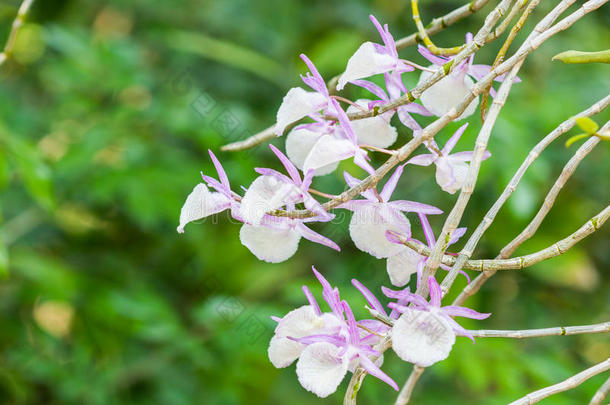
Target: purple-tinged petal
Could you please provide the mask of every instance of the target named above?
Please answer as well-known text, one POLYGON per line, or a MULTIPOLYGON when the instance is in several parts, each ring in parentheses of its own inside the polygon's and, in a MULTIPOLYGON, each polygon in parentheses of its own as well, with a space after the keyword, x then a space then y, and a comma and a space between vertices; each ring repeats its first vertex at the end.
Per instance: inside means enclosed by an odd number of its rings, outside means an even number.
POLYGON ((446 143, 442 150, 442 154, 445 156, 449 155, 468 126, 468 122, 459 128, 446 143))
POLYGON ((333 241, 321 235, 302 224, 297 224, 296 230, 302 237, 315 243, 321 244, 325 246, 329 247, 335 250, 340 251, 340 247, 333 241))
POLYGON ((437 282, 433 276, 430 276, 428 280, 429 289, 430 297, 430 302, 431 306, 435 307, 440 308, 442 296, 442 292, 440 286, 437 282))
POLYGON ((378 45, 371 42, 364 42, 349 59, 344 73, 342 74, 337 83, 337 89, 342 90, 348 82, 350 82, 372 76, 380 73, 384 73, 394 68, 396 64, 395 58, 387 53, 383 47, 380 53, 378 45))
POLYGON ((351 200, 341 204, 336 208, 347 209, 354 212, 355 212, 359 210, 366 209, 370 207, 370 206, 375 203, 368 200, 351 200))
POLYGON ((308 67, 311 73, 311 77, 310 75, 304 76, 306 77, 301 76, 303 81, 309 86, 316 91, 327 98, 329 97, 328 89, 324 80, 313 63, 305 54, 301 54, 300 57, 308 67))
POLYGON ((383 202, 388 202, 390 199, 394 191, 403 172, 405 164, 398 166, 390 178, 385 184, 380 194, 380 196, 383 202))
POLYGON ((418 45, 418 52, 425 58, 432 63, 436 65, 441 66, 448 62, 451 59, 435 55, 424 46, 420 45, 418 45))
POLYGON ((364 368, 370 375, 374 376, 383 381, 389 385, 397 391, 399 391, 399 388, 394 380, 392 379, 386 374, 367 357, 365 356, 359 356, 360 366, 364 368))
POLYGON ((467 229, 466 227, 456 228, 455 230, 452 234, 449 241, 448 246, 453 244, 455 243, 466 233, 467 229))
POLYGON ((420 166, 428 166, 435 162, 436 157, 434 155, 430 154, 421 154, 423 155, 419 155, 412 158, 405 163, 410 164, 412 164, 420 166))
POLYGON ((356 322, 352 311, 350 307, 346 301, 341 302, 346 317, 349 333, 349 340, 351 344, 355 345, 359 345, 359 334, 356 322))
POLYGON ((369 305, 378 312, 382 314, 387 315, 383 307, 379 301, 372 292, 356 279, 352 279, 352 283, 358 291, 362 294, 369 305))
POLYGON ((270 176, 283 183, 293 184, 292 180, 283 174, 273 169, 267 168, 255 168, 254 171, 264 176, 270 176))
POLYGON ((410 103, 399 107, 398 106, 398 110, 403 109, 408 112, 413 113, 414 113, 425 116, 432 116, 433 114, 427 109, 422 105, 417 103, 410 103))
POLYGON ((480 320, 488 318, 492 313, 480 313, 476 311, 465 307, 457 306, 449 305, 451 306, 446 306, 441 309, 444 314, 451 316, 458 316, 463 317, 480 320))
POLYGON ((387 231, 386 232, 386 239, 392 243, 401 244, 408 238, 394 231, 389 230, 387 231))
POLYGON ((290 160, 278 149, 273 145, 269 145, 270 148, 278 158, 281 162, 292 179, 296 186, 301 184, 301 177, 298 170, 290 160))
POLYGON ((475 340, 473 336, 464 328, 452 318, 443 314, 443 319, 445 319, 452 328, 454 332, 458 334, 459 335, 467 337, 471 339, 474 345, 475 341, 475 340))
POLYGON ((436 207, 426 204, 411 201, 403 200, 398 200, 396 201, 392 201, 388 203, 391 207, 404 212, 414 212, 421 213, 429 215, 437 215, 443 213, 443 211, 436 207))
POLYGON ((386 101, 390 101, 385 91, 381 87, 374 83, 366 80, 354 80, 350 82, 355 85, 363 88, 369 91, 375 95, 381 100, 386 101))
POLYGON ((315 298, 308 287, 304 285, 303 284, 302 289, 308 301, 310 306, 312 307, 317 315, 321 317, 322 313, 318 304, 315 298))
POLYGON ((436 242, 435 237, 429 222, 425 214, 419 213, 418 212, 418 216, 422 225, 423 231, 429 248, 433 248, 436 242))
MULTIPOLYGON (((362 181, 358 179, 357 179, 347 172, 344 172, 344 178, 346 182, 346 183, 350 188, 355 187, 362 181)), ((361 195, 371 202, 378 202, 378 200, 375 195, 372 189, 368 189, 361 193, 361 195)))
POLYGON ((211 159, 214 165, 219 177, 219 179, 222 185, 228 189, 230 189, 230 184, 228 178, 224 169, 219 161, 210 149, 208 151, 211 159))
POLYGON ((338 102, 334 99, 331 99, 331 103, 336 111, 338 120, 342 130, 345 134, 347 139, 351 140, 355 146, 357 142, 356 136, 351 126, 350 121, 345 112, 340 106, 338 102))
POLYGON ((338 347, 344 346, 345 341, 342 337, 337 335, 323 334, 316 334, 302 337, 297 337, 287 336, 287 339, 304 344, 305 345, 310 345, 315 343, 324 342, 330 343, 338 347))
POLYGON ((270 316, 270 318, 274 321, 278 323, 283 319, 276 316, 270 316))

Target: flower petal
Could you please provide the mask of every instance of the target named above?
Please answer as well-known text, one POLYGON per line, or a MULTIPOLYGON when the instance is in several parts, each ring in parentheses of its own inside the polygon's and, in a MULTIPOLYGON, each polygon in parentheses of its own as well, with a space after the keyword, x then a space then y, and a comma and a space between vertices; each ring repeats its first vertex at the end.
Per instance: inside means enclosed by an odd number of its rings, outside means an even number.
POLYGON ((409 282, 411 275, 416 273, 418 264, 425 258, 407 246, 397 254, 387 258, 387 264, 386 268, 392 284, 397 287, 403 287, 409 282))
POLYGON ((309 345, 302 353, 297 363, 296 371, 300 384, 307 390, 322 398, 329 396, 336 391, 338 386, 343 379, 348 369, 348 359, 339 357, 339 348, 329 343, 322 342, 309 345))
POLYGON ((179 224, 177 231, 183 234, 185 225, 193 221, 201 219, 208 216, 222 211, 230 207, 231 203, 229 199, 220 193, 212 192, 202 183, 200 183, 195 186, 193 190, 188 196, 181 210, 179 224))
POLYGON ((247 222, 253 225, 260 225, 263 218, 266 212, 277 209, 289 202, 294 202, 301 195, 299 189, 293 184, 279 181, 275 176, 264 175, 255 179, 246 192, 241 202, 240 211, 240 215, 247 222))
POLYGON ((455 335, 450 324, 441 315, 423 311, 418 311, 410 308, 406 308, 404 313, 400 316, 394 325, 392 332, 392 345, 393 349, 401 359, 418 365, 422 367, 427 367, 448 357, 449 354, 455 341, 455 335))
POLYGON ((277 113, 277 119, 275 129, 276 136, 281 136, 288 125, 320 110, 326 105, 326 97, 316 92, 309 92, 299 87, 295 87, 290 89, 284 98, 280 107, 277 113))
MULTIPOLYGON (((318 133, 305 128, 299 128, 291 131, 288 135, 286 141, 286 154, 296 167, 303 170, 304 164, 307 157, 316 143, 323 134, 318 133)), ((315 170, 315 175, 320 176, 328 174, 337 169, 338 161, 325 166, 320 167, 315 170)))
POLYGON ((245 224, 240 228, 240 241, 245 246, 259 259, 271 263, 278 263, 286 260, 296 253, 301 236, 292 229, 281 229, 264 226, 256 226, 245 224))
POLYGON ((396 254, 402 250, 403 246, 389 242, 385 236, 388 229, 399 233, 405 233, 403 227, 408 225, 408 221, 404 215, 399 213, 404 219, 400 225, 393 221, 388 221, 385 216, 381 215, 379 206, 369 204, 360 209, 355 211, 351 219, 349 228, 351 237, 357 248, 378 258, 386 258, 396 254))
POLYGON ((277 368, 282 368, 287 367, 295 361, 299 357, 306 346, 294 340, 274 335, 271 340, 268 349, 268 357, 272 364, 277 368))
POLYGON ((303 167, 305 172, 311 169, 315 170, 335 164, 354 155, 355 152, 353 143, 350 141, 345 139, 341 139, 331 135, 323 135, 315 144, 305 160, 303 167))
POLYGON ((306 226, 302 224, 297 224, 296 230, 302 237, 315 243, 321 244, 325 246, 329 247, 335 250, 340 251, 340 247, 336 243, 320 234, 312 230, 306 226))
MULTIPOLYGON (((396 141, 397 137, 397 132, 395 128, 389 124, 392 117, 393 112, 384 114, 362 119, 352 121, 351 125, 356 135, 359 144, 364 144, 382 148, 388 147, 396 141)), ((356 107, 352 105, 347 109, 347 114, 361 111, 356 107)), ((369 100, 357 100, 356 104, 366 107, 369 100)))
MULTIPOLYGON (((457 74, 451 74, 443 78, 423 92, 420 98, 424 107, 437 116, 441 116, 445 114, 460 103, 462 99, 470 93, 470 88, 475 84, 470 77, 457 74)), ((457 119, 460 120, 472 115, 475 111, 478 104, 478 95, 457 119)), ((429 77, 433 74, 427 71, 423 71, 419 81, 418 86, 429 77)))
POLYGON ((337 90, 342 90, 348 82, 355 80, 361 79, 389 71, 394 68, 395 62, 393 57, 387 54, 378 53, 374 43, 370 42, 364 42, 349 60, 345 71, 339 79, 337 86, 337 90))
POLYGON ((436 173, 436 180, 443 190, 453 195, 457 190, 461 189, 465 182, 469 168, 468 163, 445 158, 441 158, 436 161, 437 168, 436 173))

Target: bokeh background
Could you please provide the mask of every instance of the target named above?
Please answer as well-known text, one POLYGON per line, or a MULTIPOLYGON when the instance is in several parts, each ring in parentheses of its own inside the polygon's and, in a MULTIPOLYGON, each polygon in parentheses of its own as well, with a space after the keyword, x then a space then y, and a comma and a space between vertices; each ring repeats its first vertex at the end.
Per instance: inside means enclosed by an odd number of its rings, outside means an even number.
MULTIPOLYGON (((269 315, 281 315, 305 302, 300 287, 305 283, 321 296, 309 267, 315 264, 363 317, 365 303, 349 282, 355 276, 376 292, 389 283, 384 263, 354 249, 347 231, 349 215, 341 213, 335 223, 315 227, 341 245, 341 253, 304 241, 291 261, 273 265, 257 261, 238 241, 238 226, 224 214, 187 227, 184 235, 176 233, 180 207, 203 171, 215 175, 206 149, 215 150, 236 186, 249 184, 255 177, 254 166, 280 167, 266 145, 241 153, 220 153, 219 147, 270 126, 286 89, 299 84, 298 74, 305 72, 298 53, 306 52, 327 79, 341 72, 361 41, 380 40, 367 15, 374 13, 399 38, 414 32, 407 0, 312 0, 94 1, 38 0, 20 35, 13 59, 0 67, 0 236, 0 404, 297 404, 340 404, 348 379, 329 399, 319 400, 299 386, 293 367, 277 371, 267 359, 266 350, 274 325, 269 315)), ((476 192, 461 224, 473 230, 510 178, 531 147, 555 126, 609 93, 610 71, 607 65, 565 65, 550 61, 551 56, 566 49, 599 50, 609 48, 610 9, 606 6, 542 46, 523 66, 521 77, 501 114, 489 146, 493 157, 484 163, 476 192)), ((449 359, 426 371, 413 394, 415 404, 502 404, 565 378, 610 356, 610 339, 603 335, 527 339, 479 339, 475 345, 460 337, 449 359)), ((469 328, 517 329, 602 322, 610 319, 610 230, 607 226, 567 253, 522 272, 505 272, 494 277, 467 305, 494 315, 486 321, 462 323, 469 328)), ((516 253, 532 252, 570 234, 609 203, 610 148, 603 142, 580 166, 536 236, 516 253)), ((559 140, 535 163, 478 248, 475 257, 491 258, 526 225, 576 146, 567 151, 559 140)), ((449 211, 456 197, 442 192, 434 182, 432 168, 412 167, 403 176, 395 196, 430 203, 449 211)), ((481 12, 433 38, 440 44, 451 47, 480 26, 489 5, 481 12)), ((578 389, 547 399, 546 404, 586 403, 608 375, 595 377, 578 389)), ((369 376, 359 396, 362 404, 388 404, 396 397, 391 388, 369 376)), ((345 161, 338 172, 315 181, 317 188, 331 193, 343 190, 342 170, 363 177, 362 171, 345 161)), ((4 44, 19 1, 11 0, 0 3, 0 42, 4 44)), ((383 369, 401 385, 412 368, 389 353, 383 369)), ((461 5, 456 1, 433 1, 420 6, 425 21, 461 5)), ((471 150, 481 120, 475 114, 458 150, 471 150)), ((500 44, 494 44, 477 54, 477 63, 490 63, 500 44)), ((441 145, 454 132, 456 123, 437 135, 441 145)), ((402 55, 424 64, 414 49, 405 49, 402 55)), ((418 81, 415 73, 404 77, 409 87, 418 81)), ((434 230, 439 233, 443 218, 433 218, 434 230)), ((610 116, 605 112, 594 119, 603 124, 610 116)), ((401 129, 399 145, 410 136, 401 129)), ((453 295, 466 284, 460 277, 453 295)), ((348 88, 346 97, 362 95, 348 88)), ((283 148, 283 138, 273 142, 283 148)))

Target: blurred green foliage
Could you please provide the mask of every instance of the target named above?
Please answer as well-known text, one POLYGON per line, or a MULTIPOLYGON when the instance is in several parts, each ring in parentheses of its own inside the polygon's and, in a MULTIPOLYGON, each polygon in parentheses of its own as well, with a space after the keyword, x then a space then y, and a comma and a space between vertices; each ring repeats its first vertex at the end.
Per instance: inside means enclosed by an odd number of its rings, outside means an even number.
MULTIPOLYGON (((286 89, 299 83, 299 53, 306 52, 327 79, 340 72, 361 41, 379 39, 367 17, 370 12, 389 25, 396 38, 412 33, 408 0, 297 1, 274 0, 93 1, 37 0, 11 60, 0 67, 0 202, 2 218, 0 237, 0 404, 281 404, 340 404, 346 381, 334 396, 319 401, 299 386, 293 368, 275 370, 265 357, 273 326, 270 315, 280 315, 305 302, 299 287, 305 283, 319 293, 309 269, 314 263, 363 317, 363 300, 348 282, 355 276, 375 291, 388 282, 384 263, 356 250, 347 235, 348 216, 340 213, 336 223, 316 227, 342 245, 342 254, 306 242, 287 263, 272 265, 259 262, 238 242, 238 227, 224 215, 188 226, 185 235, 175 233, 180 206, 200 177, 199 170, 214 173, 206 152, 269 126, 286 89)), ((489 147, 494 157, 484 163, 477 191, 461 225, 474 229, 536 141, 562 121, 609 93, 608 65, 554 65, 549 58, 567 48, 608 49, 610 11, 607 6, 554 38, 528 59, 497 124, 489 147)), ((610 355, 608 336, 578 336, 535 339, 524 341, 459 339, 449 359, 426 371, 415 391, 414 404, 503 404, 537 388, 557 382, 610 355)), ((468 305, 494 315, 486 321, 464 321, 468 328, 520 329, 607 321, 610 315, 610 234, 608 226, 565 255, 525 271, 497 274, 468 305)), ((538 234, 519 251, 531 252, 573 232, 610 201, 608 144, 603 143, 581 165, 538 234)), ((492 257, 526 224, 571 153, 558 141, 536 162, 481 244, 476 257, 492 257)), ((412 167, 402 179, 396 196, 449 208, 456 197, 440 192, 429 168, 412 167)), ((242 153, 219 155, 235 185, 247 185, 255 177, 254 166, 278 166, 266 146, 242 153)), ((435 37, 439 45, 453 46, 480 25, 488 8, 435 37)), ((368 377, 361 392, 361 403, 390 404, 395 393, 383 383, 368 377)), ((543 403, 570 404, 587 402, 605 377, 598 376, 577 389, 543 403)), ((18 4, 16 0, 0 3, 0 42, 6 37, 18 4)), ((401 384, 411 368, 388 353, 384 369, 401 384)), ((423 18, 428 20, 460 5, 446 0, 421 5, 423 18)), ((341 171, 318 180, 317 188, 334 193, 342 188, 341 171)), ((461 145, 470 149, 481 123, 474 115, 461 145)), ((488 64, 501 44, 494 44, 478 53, 477 62, 488 64)), ((442 144, 458 123, 438 135, 442 144)), ((402 54, 423 63, 412 48, 402 54)), ((599 124, 609 119, 607 113, 594 118, 599 124)), ((437 233, 443 218, 434 218, 437 233)), ((411 87, 418 77, 406 75, 411 87)), ((347 163, 342 167, 363 176, 347 163)), ((400 143, 409 135, 401 130, 400 143)))

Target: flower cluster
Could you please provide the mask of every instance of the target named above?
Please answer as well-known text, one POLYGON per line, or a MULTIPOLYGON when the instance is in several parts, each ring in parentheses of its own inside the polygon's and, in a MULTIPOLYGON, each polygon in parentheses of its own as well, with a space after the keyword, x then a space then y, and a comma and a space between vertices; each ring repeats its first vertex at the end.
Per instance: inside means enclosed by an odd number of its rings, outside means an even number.
MULTIPOLYGON (((398 133, 392 122, 401 123, 416 138, 421 135, 422 127, 414 116, 441 116, 457 106, 470 91, 474 83, 490 71, 491 66, 473 64, 473 55, 450 70, 444 77, 423 92, 419 102, 410 102, 379 114, 377 109, 409 93, 402 76, 420 70, 419 82, 424 83, 434 72, 446 70, 452 59, 434 55, 422 46, 418 52, 433 65, 426 68, 400 58, 388 27, 370 16, 380 35, 382 43, 366 42, 353 54, 338 81, 337 91, 349 84, 366 90, 374 96, 353 101, 333 95, 312 61, 305 55, 300 56, 310 71, 301 77, 305 86, 289 89, 277 112, 275 134, 279 137, 286 133, 285 154, 271 144, 271 149, 283 167, 283 171, 267 168, 255 168, 258 175, 242 195, 233 191, 226 173, 215 155, 210 151, 210 157, 218 175, 218 179, 202 174, 203 182, 195 186, 181 210, 178 232, 182 233, 187 224, 226 210, 241 224, 240 242, 259 259, 272 263, 285 261, 295 254, 301 238, 341 251, 338 244, 308 227, 309 223, 330 221, 335 217, 316 196, 336 197, 312 189, 313 178, 335 172, 340 162, 349 159, 368 175, 377 175, 369 154, 373 151, 393 154, 388 149, 397 141, 398 133), (277 210, 291 211, 302 207, 310 213, 306 218, 278 214, 277 210), (367 118, 351 119, 358 112, 366 112, 367 118), (348 103, 346 110, 339 102, 348 103)), ((429 153, 417 155, 396 168, 378 192, 377 181, 359 193, 361 197, 347 201, 339 198, 335 208, 352 211, 349 229, 351 238, 357 248, 379 259, 386 259, 390 282, 398 288, 408 284, 412 275, 417 274, 417 284, 428 281, 431 297, 429 302, 407 289, 395 291, 383 288, 384 294, 397 301, 389 304, 389 315, 374 295, 355 279, 352 284, 363 294, 371 308, 395 321, 391 334, 394 351, 404 360, 425 366, 444 359, 449 353, 457 335, 469 335, 452 318, 459 315, 482 320, 488 316, 465 308, 440 305, 441 295, 436 279, 422 280, 422 269, 427 259, 403 244, 413 236, 408 213, 417 213, 429 248, 434 248, 436 241, 428 220, 428 215, 440 215, 444 211, 429 204, 392 198, 405 169, 413 165, 425 166, 436 165, 436 181, 443 191, 452 194, 463 188, 467 181, 474 151, 451 153, 468 127, 467 123, 458 128, 441 149, 433 138, 422 143, 429 153)), ((356 321, 350 307, 314 268, 331 312, 322 312, 311 292, 303 286, 309 305, 295 309, 280 319, 269 347, 269 358, 276 367, 286 367, 297 359, 297 375, 302 386, 322 397, 333 393, 346 373, 358 365, 396 389, 396 383, 380 370, 382 358, 375 345, 390 332, 390 326, 374 319, 356 321)), ((348 188, 358 187, 361 181, 354 175, 344 171, 343 177, 348 188)), ((473 113, 478 103, 477 97, 457 119, 462 120, 473 113)), ((467 231, 460 227, 453 234, 449 244, 455 243, 467 231)), ((486 151, 482 158, 487 159, 491 154, 486 151)))

